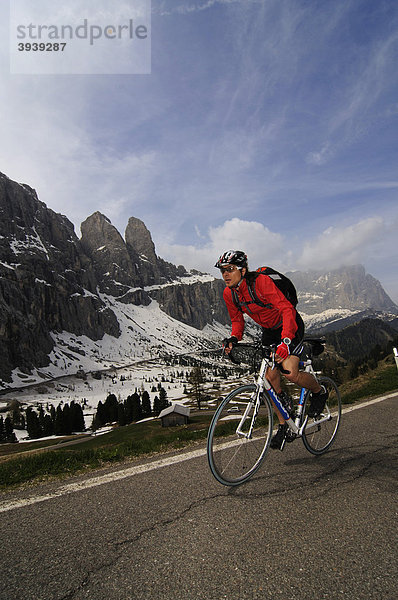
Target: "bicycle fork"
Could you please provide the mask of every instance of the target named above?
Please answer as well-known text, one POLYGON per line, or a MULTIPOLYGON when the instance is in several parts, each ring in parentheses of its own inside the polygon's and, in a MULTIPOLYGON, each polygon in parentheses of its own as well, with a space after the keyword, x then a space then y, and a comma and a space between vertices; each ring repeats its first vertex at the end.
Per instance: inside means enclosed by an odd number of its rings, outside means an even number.
POLYGON ((260 407, 261 401, 261 395, 264 389, 264 382, 266 369, 267 367, 265 361, 263 360, 261 365, 259 374, 256 385, 256 388, 252 395, 236 430, 237 435, 249 439, 251 439, 254 427, 260 407), (249 430, 245 432, 242 429, 245 423, 248 418, 252 418, 251 419, 249 430), (253 416, 249 417, 250 413, 253 408, 254 408, 253 416))
POLYGON ((278 397, 274 391, 271 385, 268 381, 265 376, 269 363, 263 358, 260 368, 255 391, 253 393, 236 430, 237 435, 250 439, 257 417, 260 408, 261 400, 261 394, 266 390, 283 416, 286 421, 291 423, 294 427, 295 425, 289 414, 281 403, 278 397), (242 431, 243 426, 248 418, 251 418, 250 429, 246 432, 242 431), (254 406, 254 412, 252 417, 249 417, 251 411, 254 406))
POLYGON ((260 406, 260 390, 257 388, 253 394, 249 401, 242 417, 236 430, 237 435, 249 439, 251 438, 253 429, 256 421, 260 406), (252 416, 250 417, 251 419, 249 430, 245 432, 241 430, 245 423, 247 418, 249 418, 250 413, 254 406, 254 411, 252 416))

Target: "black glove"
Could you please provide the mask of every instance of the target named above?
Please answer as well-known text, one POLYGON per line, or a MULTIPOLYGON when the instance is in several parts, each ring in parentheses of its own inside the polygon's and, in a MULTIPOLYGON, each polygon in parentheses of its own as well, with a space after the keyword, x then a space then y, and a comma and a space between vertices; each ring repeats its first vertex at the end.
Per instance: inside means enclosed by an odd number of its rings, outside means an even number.
POLYGON ((223 348, 227 348, 231 343, 234 348, 238 343, 238 339, 234 336, 229 337, 231 338, 225 338, 222 343, 223 348))

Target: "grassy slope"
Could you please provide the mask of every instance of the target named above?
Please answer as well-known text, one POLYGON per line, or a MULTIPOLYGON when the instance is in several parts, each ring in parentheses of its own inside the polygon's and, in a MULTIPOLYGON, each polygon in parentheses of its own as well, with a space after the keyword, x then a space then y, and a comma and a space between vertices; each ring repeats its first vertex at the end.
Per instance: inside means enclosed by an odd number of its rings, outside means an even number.
POLYGON ((380 395, 384 393, 398 389, 398 371, 395 363, 391 365, 391 360, 388 359, 380 363, 376 369, 370 372, 340 386, 340 393, 344 404, 348 404, 362 399, 380 395))
POLYGON ((39 481, 54 476, 62 476, 97 468, 115 462, 119 462, 127 458, 182 447, 196 440, 205 438, 211 417, 210 413, 204 411, 200 417, 193 417, 189 425, 175 428, 162 428, 160 421, 156 420, 140 424, 133 424, 122 427, 117 427, 109 433, 95 437, 90 437, 81 443, 63 448, 47 450, 44 445, 41 449, 38 442, 34 443, 36 447, 34 452, 22 453, 17 456, 3 457, 0 464, 0 489, 35 480, 39 481))

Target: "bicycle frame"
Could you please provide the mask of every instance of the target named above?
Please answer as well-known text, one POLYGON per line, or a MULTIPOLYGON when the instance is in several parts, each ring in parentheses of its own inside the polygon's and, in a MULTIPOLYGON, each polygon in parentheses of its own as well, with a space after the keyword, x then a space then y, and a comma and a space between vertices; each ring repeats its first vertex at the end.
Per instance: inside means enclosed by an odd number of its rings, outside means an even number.
MULTIPOLYGON (((265 390, 277 409, 281 414, 285 420, 293 434, 297 437, 301 437, 306 425, 308 430, 319 427, 320 424, 331 419, 331 412, 326 405, 326 414, 321 417, 311 424, 307 426, 308 416, 302 421, 305 399, 308 392, 307 388, 301 388, 299 401, 296 412, 295 419, 293 420, 279 398, 279 397, 266 377, 267 368, 275 368, 275 364, 266 357, 263 356, 256 384, 256 389, 253 395, 253 399, 248 404, 240 421, 236 430, 237 435, 250 439, 256 420, 260 406, 261 400, 261 395, 265 390), (242 428, 253 406, 255 406, 253 415, 251 418, 251 424, 247 432, 243 432, 242 428)), ((300 361, 299 366, 316 377, 316 374, 312 366, 312 361, 309 359, 305 361, 300 361)))

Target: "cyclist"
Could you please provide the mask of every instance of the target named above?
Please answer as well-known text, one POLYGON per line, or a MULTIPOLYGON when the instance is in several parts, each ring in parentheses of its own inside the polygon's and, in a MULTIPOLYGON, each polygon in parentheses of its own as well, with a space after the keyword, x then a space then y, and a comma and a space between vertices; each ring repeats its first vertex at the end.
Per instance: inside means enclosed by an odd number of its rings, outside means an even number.
MULTIPOLYGON (((243 312, 247 314, 258 324, 263 328, 262 341, 264 345, 276 344, 275 361, 280 364, 288 372, 285 376, 289 381, 311 391, 311 402, 308 416, 316 416, 322 412, 328 396, 327 390, 317 382, 313 375, 299 370, 299 356, 302 349, 302 341, 304 334, 304 324, 300 315, 275 284, 269 276, 257 276, 255 285, 256 295, 267 306, 263 307, 254 302, 248 290, 248 281, 251 275, 248 266, 247 255, 241 250, 229 250, 220 256, 215 266, 220 269, 224 281, 226 285, 223 296, 231 319, 232 329, 231 336, 223 342, 226 353, 229 354, 233 348, 242 338, 245 324, 243 312), (236 305, 231 292, 232 287, 237 292, 241 308, 236 305)), ((271 448, 280 449, 285 438, 290 442, 288 426, 280 412, 274 407, 279 423, 278 429, 271 441, 271 448)), ((289 406, 289 397, 281 391, 280 369, 268 369, 266 377, 276 392, 286 404, 286 408, 292 410, 293 406, 289 406)))

